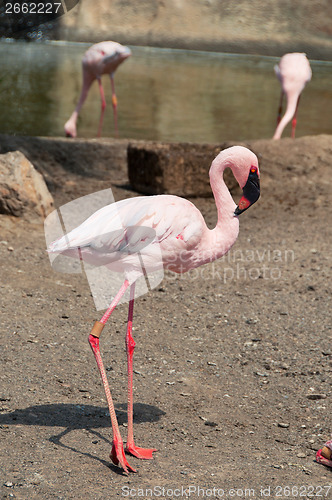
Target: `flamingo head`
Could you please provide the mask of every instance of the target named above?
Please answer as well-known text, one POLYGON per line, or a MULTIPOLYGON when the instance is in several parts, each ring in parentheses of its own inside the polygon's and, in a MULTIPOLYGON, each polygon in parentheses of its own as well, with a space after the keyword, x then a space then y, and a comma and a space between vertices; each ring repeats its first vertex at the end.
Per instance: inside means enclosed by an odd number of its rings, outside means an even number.
POLYGON ((249 208, 253 204, 257 201, 260 195, 260 178, 258 160, 255 154, 247 148, 242 146, 233 146, 221 151, 213 161, 210 170, 210 177, 211 185, 218 186, 218 180, 228 166, 232 170, 233 174, 243 191, 243 194, 234 212, 235 217, 239 215, 249 208))
POLYGON ((65 123, 64 128, 65 133, 66 137, 76 138, 77 135, 76 124, 75 118, 74 120, 73 117, 69 117, 71 118, 65 123))
POLYGON ((246 210, 258 200, 260 196, 260 180, 258 166, 251 164, 248 177, 246 182, 242 189, 243 189, 243 193, 238 205, 235 210, 234 215, 238 216, 246 210))

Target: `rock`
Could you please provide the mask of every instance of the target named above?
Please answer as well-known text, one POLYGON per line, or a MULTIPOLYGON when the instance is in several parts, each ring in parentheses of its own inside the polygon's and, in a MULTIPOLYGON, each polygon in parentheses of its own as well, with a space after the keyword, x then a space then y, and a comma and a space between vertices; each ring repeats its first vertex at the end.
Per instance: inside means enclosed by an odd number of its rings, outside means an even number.
POLYGON ((37 172, 28 159, 20 151, 16 151, 0 155, 0 213, 20 217, 27 215, 32 218, 41 217, 45 218, 53 209, 54 202, 50 193, 41 174, 37 172))
POLYGON ((279 422, 278 425, 278 427, 283 428, 289 428, 289 425, 291 424, 287 423, 279 422))
POLYGON ((315 393, 311 393, 313 394, 309 394, 305 397, 307 397, 307 399, 314 400, 326 399, 327 395, 323 393, 321 394, 315 393))
MULTIPOLYGON (((144 194, 171 194, 189 197, 211 197, 212 193, 209 180, 209 170, 213 160, 221 150, 233 145, 233 143, 225 143, 220 145, 188 143, 163 143, 143 141, 136 141, 129 144, 127 152, 129 181, 133 189, 144 194)), ((224 176, 225 182, 232 192, 238 185, 230 170, 226 169, 224 176)))

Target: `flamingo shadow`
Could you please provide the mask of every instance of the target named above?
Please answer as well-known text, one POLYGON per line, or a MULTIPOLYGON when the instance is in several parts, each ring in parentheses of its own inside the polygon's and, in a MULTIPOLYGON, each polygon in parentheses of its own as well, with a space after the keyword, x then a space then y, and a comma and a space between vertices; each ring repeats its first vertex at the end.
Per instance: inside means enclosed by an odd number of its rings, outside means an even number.
MULTIPOLYGON (((110 428, 111 424, 109 414, 107 408, 90 405, 66 404, 61 404, 38 405, 32 406, 22 409, 17 409, 11 412, 0 415, 0 425, 17 425, 55 427, 61 427, 65 429, 56 434, 49 437, 49 441, 56 445, 87 457, 98 461, 116 473, 122 475, 122 470, 110 463, 88 452, 83 452, 72 446, 65 444, 61 441, 64 436, 75 430, 83 429, 105 442, 111 446, 111 441, 101 434, 96 428, 110 428)), ((153 422, 159 421, 160 417, 166 413, 154 406, 138 403, 134 405, 134 423, 153 422)), ((118 404, 116 407, 116 413, 119 425, 125 424, 127 417, 127 404, 118 404)))

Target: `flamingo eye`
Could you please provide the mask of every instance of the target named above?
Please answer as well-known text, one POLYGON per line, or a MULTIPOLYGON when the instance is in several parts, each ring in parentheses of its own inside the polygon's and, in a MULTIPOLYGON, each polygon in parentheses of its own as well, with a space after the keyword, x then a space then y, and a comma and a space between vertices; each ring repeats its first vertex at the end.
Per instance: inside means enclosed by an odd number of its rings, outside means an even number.
POLYGON ((256 173, 257 172, 257 168, 253 166, 251 168, 251 173, 256 173))

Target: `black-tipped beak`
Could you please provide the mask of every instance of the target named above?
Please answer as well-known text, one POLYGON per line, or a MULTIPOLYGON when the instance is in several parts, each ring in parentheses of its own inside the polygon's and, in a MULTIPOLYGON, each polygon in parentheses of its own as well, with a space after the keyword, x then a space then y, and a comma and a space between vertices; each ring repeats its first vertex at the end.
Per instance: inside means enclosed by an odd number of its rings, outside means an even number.
POLYGON ((243 194, 240 200, 238 205, 235 210, 234 215, 238 216, 246 210, 258 200, 260 196, 260 180, 258 176, 258 172, 256 167, 252 167, 249 174, 248 179, 243 189, 243 194))

